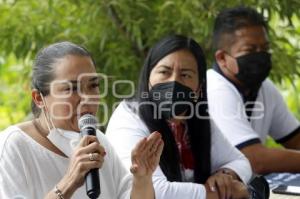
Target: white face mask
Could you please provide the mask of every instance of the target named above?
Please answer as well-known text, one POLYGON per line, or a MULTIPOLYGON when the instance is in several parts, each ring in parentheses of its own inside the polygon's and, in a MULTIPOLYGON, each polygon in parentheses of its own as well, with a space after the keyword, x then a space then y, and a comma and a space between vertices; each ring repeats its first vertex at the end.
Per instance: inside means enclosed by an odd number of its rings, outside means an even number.
POLYGON ((53 144, 64 153, 67 157, 71 157, 72 154, 74 150, 79 143, 81 138, 80 133, 73 131, 66 130, 57 128, 54 128, 50 130, 48 135, 47 136, 47 137, 52 143, 53 144))
POLYGON ((81 138, 81 136, 79 132, 56 128, 50 115, 48 110, 49 110, 44 99, 43 95, 40 93, 43 102, 46 110, 47 110, 48 114, 48 116, 46 113, 44 109, 42 109, 45 119, 49 133, 47 137, 52 144, 53 144, 64 153, 67 157, 71 157, 72 154, 74 150, 79 143, 81 138), (50 123, 52 127, 51 129, 50 127, 50 123))

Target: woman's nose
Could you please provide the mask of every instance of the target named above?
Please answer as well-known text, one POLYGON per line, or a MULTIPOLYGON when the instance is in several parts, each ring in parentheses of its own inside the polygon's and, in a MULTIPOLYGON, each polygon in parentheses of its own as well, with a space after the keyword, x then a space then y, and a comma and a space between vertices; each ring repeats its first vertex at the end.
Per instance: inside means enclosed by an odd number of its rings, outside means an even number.
POLYGON ((180 74, 179 73, 174 71, 171 76, 170 79, 170 81, 175 81, 181 83, 183 83, 181 81, 180 74))
POLYGON ((94 103, 99 101, 100 99, 100 98, 99 94, 88 90, 89 89, 85 89, 83 90, 79 93, 79 97, 82 104, 83 102, 87 103, 91 103, 94 104, 94 103))

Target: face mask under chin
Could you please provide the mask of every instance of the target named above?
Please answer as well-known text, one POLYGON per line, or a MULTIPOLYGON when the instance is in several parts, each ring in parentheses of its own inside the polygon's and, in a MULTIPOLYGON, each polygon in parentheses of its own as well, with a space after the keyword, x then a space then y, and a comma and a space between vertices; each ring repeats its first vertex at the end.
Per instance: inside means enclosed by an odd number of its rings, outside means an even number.
POLYGON ((77 146, 79 144, 81 136, 80 135, 78 132, 66 130, 58 128, 52 128, 47 136, 47 137, 50 141, 53 144, 59 149, 68 157, 70 157, 77 146))
POLYGON ((81 138, 81 136, 79 132, 67 130, 59 128, 56 128, 53 121, 51 116, 49 113, 47 104, 42 94, 41 93, 41 97, 43 101, 44 105, 44 109, 42 109, 42 112, 45 118, 45 121, 49 132, 47 136, 48 140, 60 150, 68 157, 72 156, 73 151, 79 143, 81 138))

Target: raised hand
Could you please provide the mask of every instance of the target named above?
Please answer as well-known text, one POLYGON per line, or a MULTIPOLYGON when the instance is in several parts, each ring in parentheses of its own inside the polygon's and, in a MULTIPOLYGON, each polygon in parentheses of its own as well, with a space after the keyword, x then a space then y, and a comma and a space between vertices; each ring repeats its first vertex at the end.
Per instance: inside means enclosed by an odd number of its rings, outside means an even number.
POLYGON ((161 134, 158 132, 154 132, 149 136, 141 140, 132 151, 131 156, 132 165, 130 170, 136 178, 137 177, 151 177, 153 172, 154 172, 159 163, 164 144, 161 138, 161 134))

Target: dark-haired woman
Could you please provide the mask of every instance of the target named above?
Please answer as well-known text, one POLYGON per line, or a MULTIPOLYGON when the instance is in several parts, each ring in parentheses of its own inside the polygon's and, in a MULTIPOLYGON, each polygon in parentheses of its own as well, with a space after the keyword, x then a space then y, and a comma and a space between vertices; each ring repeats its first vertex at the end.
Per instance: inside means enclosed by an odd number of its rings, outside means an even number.
POLYGON ((140 77, 138 91, 135 98, 121 102, 111 117, 107 130, 107 136, 126 166, 130 168, 130 151, 137 142, 153 133, 159 132, 165 144, 159 165, 153 175, 153 180, 156 198, 171 199, 178 199, 187 198, 191 199, 208 198, 249 198, 245 184, 249 181, 252 173, 248 160, 226 140, 215 125, 210 119, 207 111, 206 80, 206 62, 201 47, 192 39, 177 35, 167 37, 158 42, 150 51, 144 63, 140 77))
POLYGON ((136 145, 132 152, 132 165, 131 170, 133 177, 125 168, 117 155, 103 134, 98 130, 96 136, 79 136, 78 118, 86 114, 96 115, 99 98, 98 78, 93 60, 87 50, 69 42, 62 42, 53 44, 41 50, 37 55, 33 69, 32 82, 32 108, 35 118, 31 121, 11 126, 0 133, 0 199, 66 199, 70 198, 79 199, 88 198, 84 184, 86 173, 92 169, 99 169, 101 193, 99 198, 110 199, 120 198, 135 199, 145 198, 154 199, 154 192, 152 182, 152 174, 158 164, 163 145, 159 134, 145 138, 136 145))

